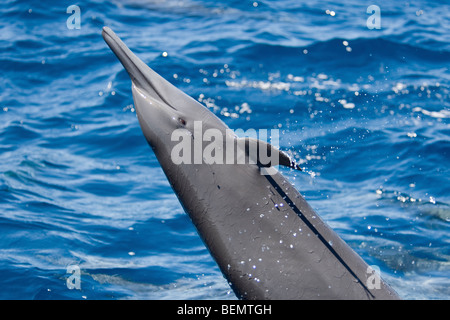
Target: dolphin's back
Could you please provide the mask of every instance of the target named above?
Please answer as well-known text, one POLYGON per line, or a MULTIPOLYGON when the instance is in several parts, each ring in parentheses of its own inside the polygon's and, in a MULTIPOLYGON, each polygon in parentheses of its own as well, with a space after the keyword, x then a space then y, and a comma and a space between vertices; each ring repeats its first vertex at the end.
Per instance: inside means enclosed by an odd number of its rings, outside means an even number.
POLYGON ((189 165, 167 170, 166 174, 180 201, 192 220, 204 242, 238 297, 248 299, 391 299, 398 298, 395 292, 381 279, 375 283, 370 282, 373 275, 367 265, 332 229, 327 226, 286 178, 280 172, 270 176, 263 176, 256 165, 221 164, 223 165, 189 165))

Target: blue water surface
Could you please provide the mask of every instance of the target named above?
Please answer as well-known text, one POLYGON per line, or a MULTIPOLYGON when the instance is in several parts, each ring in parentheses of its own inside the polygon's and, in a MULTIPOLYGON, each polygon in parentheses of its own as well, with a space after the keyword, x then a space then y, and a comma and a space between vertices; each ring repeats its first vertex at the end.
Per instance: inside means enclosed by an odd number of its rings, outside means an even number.
POLYGON ((110 26, 133 51, 161 75, 205 105, 232 128, 281 129, 280 147, 291 152, 306 172, 283 171, 324 220, 370 264, 379 266, 382 276, 405 299, 450 299, 450 260, 449 243, 450 203, 450 5, 445 1, 358 1, 293 1, 126 0, 100 1, 4 1, 0 9, 0 299, 232 299, 236 298, 184 212, 142 134, 134 110, 129 77, 101 37, 101 27, 110 26), (75 3, 81 8, 80 29, 68 29, 66 8, 75 3), (380 7, 381 29, 368 29, 366 8, 372 4, 380 7), (79 266, 81 289, 68 289, 68 266, 79 266))

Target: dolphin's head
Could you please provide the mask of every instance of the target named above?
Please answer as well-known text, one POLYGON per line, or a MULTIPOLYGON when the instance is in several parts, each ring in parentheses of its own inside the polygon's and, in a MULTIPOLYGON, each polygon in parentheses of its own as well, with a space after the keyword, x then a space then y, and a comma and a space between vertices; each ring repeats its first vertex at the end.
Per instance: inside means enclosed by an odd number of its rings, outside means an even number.
POLYGON ((134 102, 141 128, 148 142, 156 153, 160 150, 168 150, 176 144, 171 137, 175 129, 187 129, 187 131, 192 133, 194 129, 194 121, 202 121, 203 129, 214 128, 225 132, 226 125, 205 107, 195 100, 181 91, 159 75, 149 67, 132 52, 110 28, 104 26, 102 34, 105 41, 118 58, 130 76, 132 83, 132 89, 134 102))

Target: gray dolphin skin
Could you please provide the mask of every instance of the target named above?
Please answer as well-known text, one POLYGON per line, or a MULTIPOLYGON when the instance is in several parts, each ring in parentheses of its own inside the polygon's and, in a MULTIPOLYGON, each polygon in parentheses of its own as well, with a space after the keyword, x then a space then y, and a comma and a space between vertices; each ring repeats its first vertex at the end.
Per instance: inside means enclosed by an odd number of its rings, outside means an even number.
MULTIPOLYGON (((128 73, 132 82, 132 92, 138 119, 145 138, 153 150, 176 195, 195 226, 200 236, 236 295, 240 299, 400 299, 395 291, 322 220, 295 188, 278 170, 273 174, 260 174, 263 167, 260 163, 209 163, 205 161, 175 164, 171 157, 172 150, 180 141, 173 141, 172 132, 181 128, 193 145, 197 143, 206 144, 195 140, 194 123, 201 121, 203 132, 211 128, 223 133, 223 141, 237 141, 241 139, 232 134, 226 124, 218 118, 204 106, 178 89, 155 72, 136 56, 130 50, 110 28, 104 26, 102 36, 128 73)), ((299 169, 292 161, 286 161, 286 154, 279 150, 280 164, 299 169)), ((272 152, 279 152, 273 147, 272 152)))

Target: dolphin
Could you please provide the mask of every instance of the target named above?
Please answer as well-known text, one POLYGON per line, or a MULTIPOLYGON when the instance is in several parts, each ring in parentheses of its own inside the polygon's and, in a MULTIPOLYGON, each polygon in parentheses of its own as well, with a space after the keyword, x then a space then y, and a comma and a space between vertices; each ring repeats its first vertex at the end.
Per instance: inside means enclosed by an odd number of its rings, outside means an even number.
POLYGON ((196 124, 200 123, 202 132, 213 129, 223 135, 219 143, 236 142, 236 148, 244 152, 246 160, 251 160, 249 152, 252 139, 238 137, 229 130, 228 126, 204 106, 161 77, 134 54, 109 27, 104 27, 102 33, 103 38, 119 60, 131 78, 133 98, 140 126, 147 141, 157 158, 171 186, 207 248, 234 292, 239 299, 271 299, 275 300, 308 299, 400 299, 397 293, 354 251, 326 224, 280 171, 262 174, 262 169, 275 168, 275 164, 297 169, 301 169, 287 154, 265 142, 256 140, 259 150, 271 150, 271 163, 260 161, 258 152, 255 161, 227 162, 195 161, 195 155, 190 155, 192 162, 187 161, 179 163, 173 162, 173 151, 183 138, 194 146, 205 148, 205 143, 195 135, 196 124), (173 139, 174 130, 180 133, 180 139, 173 139))

